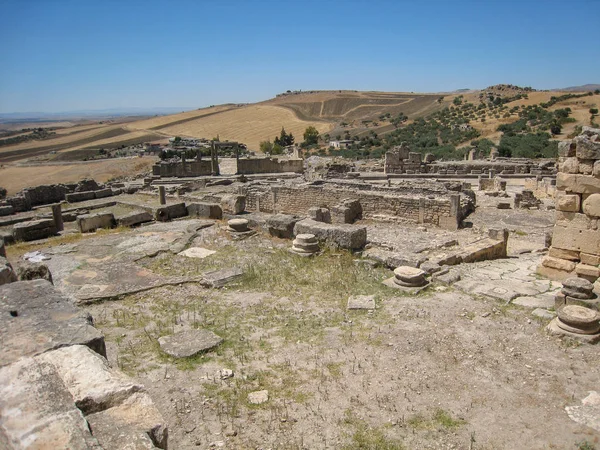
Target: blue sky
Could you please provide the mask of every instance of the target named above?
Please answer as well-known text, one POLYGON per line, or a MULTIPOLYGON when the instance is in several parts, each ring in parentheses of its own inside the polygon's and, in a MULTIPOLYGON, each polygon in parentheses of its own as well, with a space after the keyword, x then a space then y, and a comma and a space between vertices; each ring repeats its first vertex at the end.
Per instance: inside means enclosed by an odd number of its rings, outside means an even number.
POLYGON ((230 102, 252 102, 267 99, 287 89, 342 89, 434 92, 509 83, 544 89, 600 82, 600 0, 542 1, 340 1, 180 1, 124 0, 118 1, 0 0, 0 113, 34 111, 52 112, 90 109, 175 106, 197 107, 230 102))

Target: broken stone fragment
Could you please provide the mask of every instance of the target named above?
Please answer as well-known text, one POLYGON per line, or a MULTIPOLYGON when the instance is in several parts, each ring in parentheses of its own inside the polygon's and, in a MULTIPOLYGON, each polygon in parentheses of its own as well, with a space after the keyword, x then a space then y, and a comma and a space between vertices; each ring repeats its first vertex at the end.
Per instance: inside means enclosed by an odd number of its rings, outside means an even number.
POLYGON ((562 293, 568 296, 580 299, 590 299, 594 297, 593 290, 593 284, 589 280, 581 278, 576 277, 572 277, 567 279, 563 281, 563 287, 561 290, 562 293))
POLYGON ((181 358, 190 357, 214 348, 223 342, 223 339, 214 333, 208 330, 198 329, 193 329, 176 333, 172 335, 160 337, 158 341, 161 348, 164 352, 176 358, 181 358))
POLYGON ((260 390, 262 391, 257 391, 249 393, 248 396, 248 402, 252 404, 259 405, 265 403, 269 400, 269 394, 268 390, 260 390))
POLYGON ((348 299, 347 310, 374 310, 376 306, 375 299, 375 295, 356 295, 352 296, 348 299))

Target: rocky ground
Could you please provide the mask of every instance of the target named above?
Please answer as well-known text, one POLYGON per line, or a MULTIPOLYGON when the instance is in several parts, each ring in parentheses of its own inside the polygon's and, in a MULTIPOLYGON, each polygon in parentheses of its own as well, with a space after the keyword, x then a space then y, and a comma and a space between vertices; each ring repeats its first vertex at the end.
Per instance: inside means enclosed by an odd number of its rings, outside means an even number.
POLYGON ((96 326, 106 334, 108 360, 144 384, 169 426, 169 448, 262 448, 583 449, 600 448, 600 426, 586 426, 570 419, 564 407, 579 406, 590 391, 598 390, 600 370, 598 347, 549 336, 544 329, 553 314, 553 292, 561 286, 534 275, 554 219, 552 210, 500 210, 495 207, 500 199, 478 195, 478 210, 468 218, 470 226, 457 232, 367 222, 372 249, 420 256, 456 240, 461 246, 484 236, 488 228, 509 228, 509 258, 457 266, 462 279, 451 286, 434 284, 415 296, 383 285, 393 272, 362 255, 327 249, 317 257, 305 258, 290 253, 291 241, 273 238, 262 231, 235 241, 220 221, 183 220, 85 236, 73 235, 37 245, 18 244, 7 248, 13 262, 26 251, 39 250, 48 257, 55 285, 93 315, 96 326), (209 330, 224 340, 218 346, 190 358, 177 358, 162 352, 158 338, 193 329, 209 330), (358 295, 373 296, 375 309, 347 310, 348 298, 358 295), (217 290, 207 280, 230 281, 217 290), (204 249, 191 252, 202 259, 180 253, 190 248, 204 249))

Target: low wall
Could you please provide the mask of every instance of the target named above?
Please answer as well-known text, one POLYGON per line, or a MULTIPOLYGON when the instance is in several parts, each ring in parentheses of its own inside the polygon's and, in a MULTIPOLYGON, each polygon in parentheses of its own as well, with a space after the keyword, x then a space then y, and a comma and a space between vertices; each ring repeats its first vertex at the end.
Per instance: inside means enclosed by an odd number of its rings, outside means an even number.
POLYGON ((392 190, 388 192, 384 190, 349 190, 330 185, 309 185, 289 186, 267 185, 251 185, 240 189, 246 197, 246 210, 271 213, 298 214, 307 215, 310 208, 315 207, 323 207, 331 209, 346 199, 358 199, 362 208, 362 217, 366 219, 389 220, 402 223, 429 224, 448 229, 456 229, 468 208, 461 207, 461 194, 453 192, 449 192, 442 196, 405 194, 392 190))
POLYGON ((288 159, 266 158, 240 158, 237 165, 237 174, 282 173, 289 172, 298 173, 303 173, 303 165, 304 161, 301 159, 288 159))
POLYGON ((179 162, 161 162, 156 164, 152 167, 153 175, 157 175, 161 177, 190 177, 210 175, 212 173, 211 160, 200 160, 202 161, 192 160, 193 161, 179 162))

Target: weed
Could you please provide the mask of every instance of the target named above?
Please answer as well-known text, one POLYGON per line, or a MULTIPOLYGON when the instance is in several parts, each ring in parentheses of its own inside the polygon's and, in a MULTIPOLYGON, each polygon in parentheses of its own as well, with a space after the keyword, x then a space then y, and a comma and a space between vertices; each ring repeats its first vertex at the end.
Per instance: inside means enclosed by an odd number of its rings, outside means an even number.
POLYGON ((596 450, 596 447, 592 444, 585 440, 586 441, 582 441, 576 444, 578 450, 596 450))

